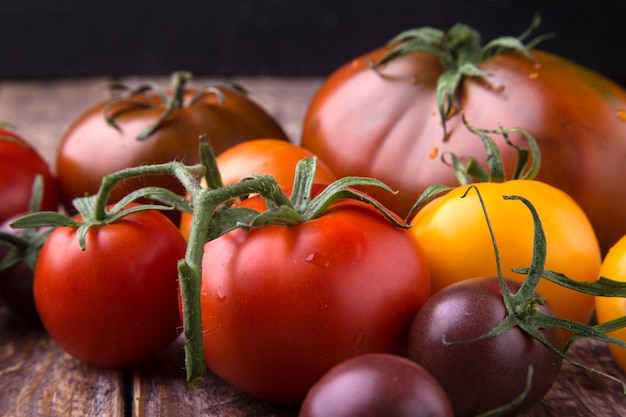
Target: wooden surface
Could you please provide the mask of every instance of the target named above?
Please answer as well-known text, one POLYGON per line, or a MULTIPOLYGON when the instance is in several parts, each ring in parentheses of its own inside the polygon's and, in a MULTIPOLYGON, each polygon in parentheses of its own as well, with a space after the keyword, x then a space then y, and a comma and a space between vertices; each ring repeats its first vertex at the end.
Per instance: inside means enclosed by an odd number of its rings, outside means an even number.
MULTIPOLYGON (((238 392, 210 373, 205 383, 198 391, 188 388, 185 381, 184 356, 180 339, 154 359, 130 369, 105 369, 92 367, 68 356, 38 327, 23 321, 0 305, 0 417, 39 416, 91 416, 118 417, 189 416, 297 416, 297 409, 265 403, 238 392)), ((70 122, 89 106, 106 97, 106 93, 96 88, 105 79, 86 79, 74 81, 63 80, 42 82, 0 82, 0 119, 12 123, 23 136, 36 146, 48 161, 52 163, 57 143, 70 122)), ((559 379, 541 403, 524 413, 525 417, 545 417, 626 416, 626 399, 619 385, 601 377, 564 363, 559 379)), ((301 121, 308 101, 320 83, 319 79, 248 78, 239 80, 267 110, 281 122, 292 139, 298 143, 301 121)), ((626 373, 618 367, 604 344, 583 340, 574 345, 570 353, 574 359, 626 380, 626 373)), ((123 80, 135 85, 139 80, 130 78, 123 80)), ((165 77, 149 80, 166 83, 165 77)), ((207 80, 196 80, 200 84, 207 80)))

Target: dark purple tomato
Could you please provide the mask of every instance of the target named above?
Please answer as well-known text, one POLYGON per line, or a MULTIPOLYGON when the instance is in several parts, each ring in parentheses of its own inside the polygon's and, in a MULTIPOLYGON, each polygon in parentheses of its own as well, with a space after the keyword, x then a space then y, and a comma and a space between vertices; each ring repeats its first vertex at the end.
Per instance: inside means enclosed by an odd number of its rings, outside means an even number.
MULTIPOLYGON (((421 308, 413 321, 409 337, 408 356, 429 371, 440 383, 452 403, 456 417, 474 416, 511 403, 525 391, 529 367, 534 366, 531 387, 523 402, 505 415, 514 415, 538 402, 552 386, 560 370, 561 362, 556 354, 516 326, 502 334, 478 341, 449 345, 450 342, 467 341, 487 333, 500 323, 507 314, 497 278, 479 277, 453 284, 435 293, 421 308)), ((544 328, 539 331, 555 347, 562 348, 563 336, 560 330, 552 328, 544 328)), ((552 314, 548 303, 536 306, 541 313, 552 314)), ((508 288, 515 293, 519 287, 518 283, 507 281, 508 288)))
POLYGON ((302 405, 299 417, 373 417, 377 416, 392 417, 453 417, 452 407, 445 393, 434 377, 419 365, 405 358, 395 355, 379 353, 371 353, 357 356, 340 363, 327 372, 310 390, 302 405))

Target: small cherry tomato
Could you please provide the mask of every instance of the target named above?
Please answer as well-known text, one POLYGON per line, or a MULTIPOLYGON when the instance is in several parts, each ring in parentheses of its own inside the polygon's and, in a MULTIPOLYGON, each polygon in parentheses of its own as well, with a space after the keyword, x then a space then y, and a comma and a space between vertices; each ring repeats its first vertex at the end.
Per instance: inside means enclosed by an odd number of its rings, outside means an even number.
MULTIPOLYGON (((421 365, 439 381, 451 402, 456 417, 470 417, 510 404, 525 391, 530 366, 534 366, 530 388, 521 404, 503 415, 511 416, 539 401, 553 384, 560 370, 561 363, 557 354, 516 326, 499 335, 476 341, 469 340, 486 334, 498 325, 507 314, 498 278, 481 277, 463 281, 447 287, 436 293, 421 307, 411 326, 408 348, 409 358, 421 365), (452 345, 446 343, 468 341, 452 345)), ((563 333, 557 328, 542 328, 538 330, 546 340, 558 349, 563 347, 563 333)), ((536 306, 541 313, 553 314, 548 303, 536 306)), ((519 283, 512 281, 507 281, 508 288, 514 293, 519 289, 519 283)))
POLYGON ((365 416, 376 417, 453 417, 452 407, 445 393, 437 380, 422 367, 414 362, 400 356, 371 353, 357 356, 340 363, 334 367, 319 380, 308 393, 300 410, 299 417, 361 417, 365 416))

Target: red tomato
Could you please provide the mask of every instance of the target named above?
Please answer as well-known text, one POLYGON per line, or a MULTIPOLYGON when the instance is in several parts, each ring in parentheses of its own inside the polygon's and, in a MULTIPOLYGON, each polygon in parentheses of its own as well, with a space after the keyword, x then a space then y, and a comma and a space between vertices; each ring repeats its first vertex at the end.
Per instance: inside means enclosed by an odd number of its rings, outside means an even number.
MULTIPOLYGON (((536 137, 542 153, 542 167, 536 179, 551 184, 572 196, 587 214, 598 235, 603 253, 626 232, 626 199, 615 186, 615 178, 626 178, 626 165, 623 161, 626 143, 626 91, 605 77, 560 57, 541 51, 532 51, 532 60, 517 52, 507 52, 487 59, 477 66, 489 76, 465 77, 453 98, 453 107, 446 123, 448 135, 444 137, 436 95, 437 82, 444 69, 438 59, 429 52, 415 52, 399 57, 376 69, 370 63, 379 61, 393 46, 385 46, 352 60, 328 77, 312 100, 303 125, 302 144, 324 160, 337 176, 354 175, 376 177, 401 193, 393 197, 372 189, 373 196, 401 215, 405 215, 426 187, 433 184, 459 185, 452 171, 439 157, 447 152, 453 152, 465 161, 472 155, 480 162, 485 158, 484 145, 463 126, 461 112, 472 125, 482 128, 521 127, 536 137)), ((499 139, 499 146, 510 174, 517 159, 516 151, 499 139)), ((521 136, 511 135, 512 141, 522 141, 521 136)))
POLYGON ((44 186, 41 210, 56 211, 58 207, 58 196, 55 181, 46 162, 28 142, 9 130, 0 127, 0 201, 0 223, 4 223, 9 218, 28 212, 32 191, 34 178, 38 175, 42 175, 44 186))
MULTIPOLYGON (((321 217, 292 226, 262 226, 248 231, 237 229, 206 243, 202 266, 203 272, 201 303, 205 362, 211 370, 235 387, 251 395, 276 402, 300 403, 314 383, 335 364, 358 354, 373 352, 399 352, 405 347, 410 324, 418 309, 430 294, 429 272, 420 245, 408 231, 394 226, 372 207, 364 203, 344 200, 336 203, 321 217)), ((247 204, 257 196, 243 202, 247 204)))
MULTIPOLYGON (((71 201, 75 197, 96 193, 104 176, 128 167, 161 163, 177 160, 189 164, 198 163, 199 134, 208 134, 216 155, 237 143, 261 137, 270 137, 286 140, 286 135, 274 119, 246 95, 225 87, 216 87, 217 94, 208 92, 195 102, 188 101, 198 92, 193 89, 184 89, 173 93, 180 94, 185 103, 180 104, 147 138, 138 141, 138 136, 147 128, 156 122, 166 109, 162 98, 155 93, 133 95, 125 99, 108 100, 93 107, 76 119, 64 136, 59 147, 56 162, 57 175, 64 203, 67 209, 74 213, 71 201), (106 115, 112 117, 118 129, 107 123, 106 115)), ((164 175, 142 177, 126 181, 114 189, 109 202, 115 202, 134 189, 155 185, 171 189, 182 194, 185 190, 175 177, 164 175)))
MULTIPOLYGON (((250 175, 259 174, 271 174, 284 189, 292 188, 297 163, 301 160, 314 156, 311 152, 297 145, 286 141, 275 139, 260 139, 243 142, 228 149, 216 157, 217 163, 224 186, 237 183, 250 175)), ((318 160, 314 182, 324 184, 328 184, 336 179, 334 175, 322 161, 318 160)), ((187 238, 191 228, 192 217, 190 213, 182 213, 180 223, 181 232, 187 238)))
POLYGON ((41 250, 34 274, 34 289, 35 303, 43 324, 53 339, 69 354, 88 363, 104 366, 125 366, 152 357, 172 342, 180 332, 181 328, 177 297, 178 274, 177 261, 185 256, 186 242, 173 223, 161 213, 154 211, 143 211, 128 215, 117 222, 91 228, 87 231, 85 251, 80 251, 75 228, 59 227, 53 231, 41 250))

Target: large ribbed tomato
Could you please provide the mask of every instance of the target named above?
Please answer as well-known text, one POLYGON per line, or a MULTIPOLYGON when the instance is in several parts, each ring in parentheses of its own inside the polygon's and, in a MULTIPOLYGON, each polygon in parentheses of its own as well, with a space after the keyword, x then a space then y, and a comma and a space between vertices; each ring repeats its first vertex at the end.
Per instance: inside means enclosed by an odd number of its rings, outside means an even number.
MULTIPOLYGON (((429 52, 422 49, 399 56, 380 66, 371 66, 397 45, 384 46, 352 60, 327 78, 312 100, 304 122, 301 144, 323 159, 337 176, 358 175, 376 177, 401 192, 393 197, 373 190, 374 196, 403 216, 427 186, 439 183, 457 185, 455 175, 439 158, 446 152, 453 152, 466 161, 471 155, 482 161, 485 155, 482 145, 463 125, 460 114, 464 114, 470 123, 481 128, 518 127, 525 129, 537 139, 543 155, 542 169, 536 178, 565 191, 577 201, 590 218, 604 252, 626 232, 626 199, 615 181, 626 177, 626 90, 599 74, 553 54, 532 50, 527 56, 516 50, 488 55, 481 61, 478 35, 457 24, 456 33, 420 32, 424 36, 439 37, 429 52), (473 57, 471 73, 464 73, 454 93, 443 94, 438 104, 438 81, 451 79, 453 70, 464 71, 459 62, 464 51, 473 57), (444 136, 441 114, 445 120, 446 132, 444 136), (445 109, 440 115, 440 103, 445 109)), ((515 151, 507 146, 500 146, 509 171, 517 159, 515 151)), ((413 41, 404 36, 399 45, 408 46, 413 41)), ((514 142, 520 136, 512 135, 514 142)))
MULTIPOLYGON (((289 226, 274 224, 254 228, 250 230, 236 229, 205 244, 202 265, 201 307, 205 362, 212 371, 237 388, 256 397, 278 402, 299 403, 317 380, 333 366, 346 359, 362 353, 379 352, 397 353, 404 351, 410 324, 417 311, 430 294, 429 270, 419 243, 406 229, 394 226, 371 206, 359 201, 341 200, 334 203, 319 217, 289 226)), ((241 203, 257 208, 255 201, 264 201, 258 195, 241 203)))

